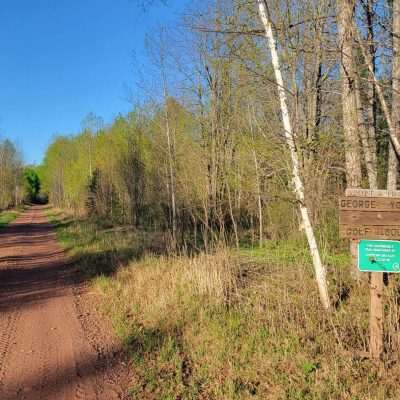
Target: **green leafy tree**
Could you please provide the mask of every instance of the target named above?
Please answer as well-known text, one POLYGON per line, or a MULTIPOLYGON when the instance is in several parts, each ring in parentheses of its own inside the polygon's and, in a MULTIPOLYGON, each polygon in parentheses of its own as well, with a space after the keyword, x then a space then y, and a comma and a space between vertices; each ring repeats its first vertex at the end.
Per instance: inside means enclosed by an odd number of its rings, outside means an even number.
POLYGON ((41 188, 41 184, 40 179, 38 174, 34 168, 26 168, 23 175, 24 177, 24 182, 26 199, 29 201, 34 202, 38 201, 38 196, 40 192, 41 188))

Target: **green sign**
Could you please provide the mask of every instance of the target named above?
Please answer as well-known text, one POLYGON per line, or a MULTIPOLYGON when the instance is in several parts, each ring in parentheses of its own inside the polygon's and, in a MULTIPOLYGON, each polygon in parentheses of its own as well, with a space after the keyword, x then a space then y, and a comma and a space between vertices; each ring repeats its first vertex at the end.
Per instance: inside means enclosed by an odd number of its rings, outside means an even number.
POLYGON ((358 266, 360 271, 367 272, 389 272, 391 273, 400 272, 400 241, 380 240, 360 240, 358 248, 358 266))

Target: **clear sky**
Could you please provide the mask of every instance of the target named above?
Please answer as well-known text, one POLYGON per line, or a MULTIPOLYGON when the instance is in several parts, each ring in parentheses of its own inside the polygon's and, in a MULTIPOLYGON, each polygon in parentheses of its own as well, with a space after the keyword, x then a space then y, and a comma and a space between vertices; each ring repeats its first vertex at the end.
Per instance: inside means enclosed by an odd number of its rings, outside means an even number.
POLYGON ((159 2, 145 8, 140 7, 141 0, 1 0, 0 13, 0 138, 11 138, 23 152, 25 161, 29 163, 40 163, 48 144, 56 133, 67 134, 79 132, 82 119, 92 111, 109 122, 120 112, 127 112, 130 108, 127 87, 131 88, 134 94, 136 62, 143 63, 145 51, 145 36, 160 25, 172 23, 184 9, 185 0, 168 0, 168 7, 159 2))

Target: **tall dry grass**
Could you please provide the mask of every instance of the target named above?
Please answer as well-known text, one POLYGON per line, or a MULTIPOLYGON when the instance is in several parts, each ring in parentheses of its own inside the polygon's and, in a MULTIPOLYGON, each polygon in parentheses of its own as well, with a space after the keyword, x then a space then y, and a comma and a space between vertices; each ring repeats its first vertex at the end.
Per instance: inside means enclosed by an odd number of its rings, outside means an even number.
POLYGON ((330 315, 326 315, 321 308, 310 265, 304 264, 290 265, 257 263, 232 256, 228 251, 220 251, 213 255, 199 255, 195 257, 150 257, 132 264, 118 272, 115 277, 98 279, 97 283, 116 328, 133 357, 136 380, 133 385, 133 398, 156 399, 388 399, 400 398, 396 377, 400 370, 395 361, 383 376, 373 362, 363 357, 368 349, 368 287, 350 287, 351 296, 339 294, 348 283, 342 270, 334 272, 331 282, 332 297, 337 297, 336 310, 330 315))
POLYGON ((194 257, 144 255, 152 239, 141 240, 138 234, 73 225, 63 228, 60 237, 75 248, 78 264, 83 271, 92 271, 90 276, 101 297, 104 311, 109 316, 132 358, 135 379, 132 385, 132 399, 316 399, 366 399, 400 399, 399 320, 399 278, 391 276, 385 291, 385 371, 381 370, 365 356, 369 347, 369 291, 367 282, 358 288, 349 276, 348 256, 340 254, 327 256, 330 295, 334 304, 334 311, 328 315, 321 309, 310 262, 304 246, 286 241, 272 243, 262 250, 233 252, 228 249, 220 249, 213 255, 200 254, 194 257))

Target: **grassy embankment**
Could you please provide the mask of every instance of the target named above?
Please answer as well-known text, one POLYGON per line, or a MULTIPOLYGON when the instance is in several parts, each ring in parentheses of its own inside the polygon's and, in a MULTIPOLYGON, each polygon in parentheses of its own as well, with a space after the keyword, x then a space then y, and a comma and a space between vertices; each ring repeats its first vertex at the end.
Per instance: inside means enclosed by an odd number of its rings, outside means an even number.
POLYGON ((0 228, 6 226, 10 223, 17 218, 18 215, 26 209, 26 207, 24 206, 20 206, 14 209, 2 211, 0 213, 0 228))
MULTIPOLYGON (((385 330, 389 356, 386 362, 386 372, 380 376, 377 367, 362 354, 368 350, 368 286, 354 287, 348 273, 348 256, 339 252, 325 257, 329 272, 330 289, 335 308, 330 316, 322 312, 305 243, 300 239, 269 243, 261 250, 244 249, 237 251, 222 249, 211 255, 169 257, 152 253, 162 253, 162 239, 121 229, 102 228, 92 223, 65 220, 57 224, 58 238, 76 260, 82 272, 101 295, 104 310, 112 319, 115 329, 131 356, 135 379, 132 385, 132 398, 137 399, 391 399, 400 398, 399 377, 398 312, 395 281, 386 288, 385 298, 387 315, 385 330)), ((52 214, 53 220, 63 216, 52 214)))

